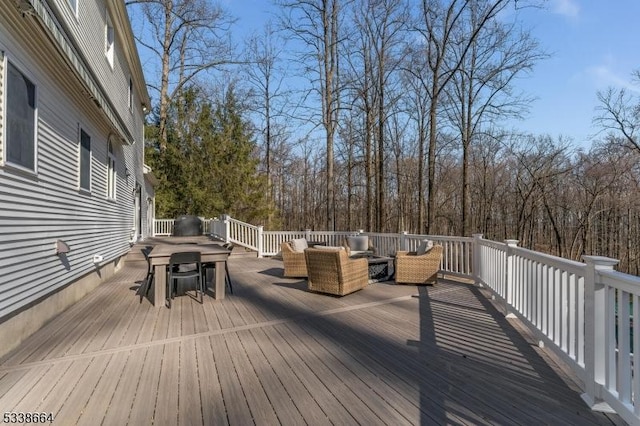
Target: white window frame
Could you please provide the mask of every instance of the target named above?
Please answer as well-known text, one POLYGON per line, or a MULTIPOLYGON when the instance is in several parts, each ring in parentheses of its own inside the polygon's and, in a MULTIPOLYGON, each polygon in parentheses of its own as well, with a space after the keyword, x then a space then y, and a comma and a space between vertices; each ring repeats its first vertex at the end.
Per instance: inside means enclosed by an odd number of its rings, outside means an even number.
POLYGON ((107 163, 107 198, 112 200, 116 200, 117 190, 117 164, 116 157, 112 140, 110 138, 108 142, 107 163))
POLYGON ((92 156, 91 139, 91 135, 87 132, 81 127, 79 128, 78 145, 79 149, 78 164, 78 172, 79 170, 78 181, 79 189, 82 191, 91 192, 92 172, 92 156), (87 164, 83 163, 83 134, 88 138, 89 146, 87 164), (83 165, 88 167, 88 179, 87 186, 83 186, 83 165))
POLYGON ((105 57, 113 70, 114 65, 115 47, 115 40, 116 36, 114 27, 108 11, 106 11, 105 34, 105 57))
POLYGON ((2 62, 2 68, 3 72, 0 76, 2 79, 2 84, 4 95, 2 101, 2 117, 0 117, 2 126, 2 148, 3 164, 32 173, 37 173, 38 127, 38 87, 33 78, 18 65, 15 62, 11 61, 2 54, 0 54, 0 62, 2 62), (33 115, 32 119, 33 133, 32 147, 33 153, 32 164, 24 165, 17 161, 12 161, 9 157, 9 124, 8 119, 10 114, 9 95, 9 69, 12 68, 20 74, 29 84, 33 86, 33 115))

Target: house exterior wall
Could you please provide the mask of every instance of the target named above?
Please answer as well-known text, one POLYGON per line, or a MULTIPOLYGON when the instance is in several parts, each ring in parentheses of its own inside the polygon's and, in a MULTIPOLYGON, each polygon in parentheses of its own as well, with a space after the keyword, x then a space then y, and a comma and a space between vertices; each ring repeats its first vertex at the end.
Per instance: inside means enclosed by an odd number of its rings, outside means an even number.
POLYGON ((133 240, 147 237, 148 199, 153 199, 153 187, 146 182, 143 169, 144 147, 144 107, 150 104, 123 2, 119 0, 78 0, 78 14, 73 13, 67 0, 28 0, 49 14, 107 102, 100 105, 87 86, 87 77, 83 77, 75 70, 38 15, 32 11, 21 13, 13 1, 0 1, 0 155, 0 339, 3 343, 0 354, 7 351, 57 312, 75 302, 116 270, 133 240), (6 154, 7 68, 9 63, 36 85, 36 171, 24 170, 13 165, 6 154), (90 187, 88 191, 80 188, 80 129, 91 137, 90 187), (110 13, 116 36, 112 67, 105 55, 105 18, 110 13), (112 144, 115 161, 116 198, 108 197, 108 143, 112 144), (56 254, 57 240, 64 241, 70 249, 69 253, 56 254), (136 216, 134 209, 136 197, 142 202, 136 216), (93 262, 96 255, 102 257, 100 262, 93 262), (128 94, 132 79, 132 97, 128 94))

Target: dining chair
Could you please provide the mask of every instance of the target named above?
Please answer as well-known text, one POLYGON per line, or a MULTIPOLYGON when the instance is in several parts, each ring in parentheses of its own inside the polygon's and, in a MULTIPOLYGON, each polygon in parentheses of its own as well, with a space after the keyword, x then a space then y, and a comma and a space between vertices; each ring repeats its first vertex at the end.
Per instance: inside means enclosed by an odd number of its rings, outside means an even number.
POLYGON ((151 264, 151 260, 149 255, 153 249, 153 246, 146 246, 140 249, 147 263, 147 273, 143 281, 140 286, 139 290, 140 299, 140 303, 142 303, 142 299, 147 296, 152 283, 154 279, 154 269, 151 264))
POLYGON ((196 279, 196 300, 198 291, 200 294, 200 303, 203 303, 203 286, 202 275, 201 252, 176 252, 170 256, 168 272, 167 289, 167 297, 169 309, 171 306, 171 300, 177 292, 177 281, 187 279, 196 279))
MULTIPOLYGON (((207 283, 206 278, 207 270, 212 270, 212 274, 215 278, 215 268, 216 262, 203 262, 202 265, 204 289, 208 288, 207 287, 207 283)), ((227 264, 227 262, 224 263, 225 271, 225 284, 228 289, 230 294, 233 294, 233 291, 231 281, 227 264)), ((233 243, 227 243, 221 246, 229 251, 233 250, 233 243)))

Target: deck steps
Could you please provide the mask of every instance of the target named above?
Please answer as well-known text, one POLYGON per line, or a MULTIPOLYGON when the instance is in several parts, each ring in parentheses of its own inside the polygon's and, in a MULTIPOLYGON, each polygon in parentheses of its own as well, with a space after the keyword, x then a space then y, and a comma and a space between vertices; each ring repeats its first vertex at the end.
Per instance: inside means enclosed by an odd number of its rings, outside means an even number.
POLYGON ((125 257, 125 263, 136 262, 141 262, 145 261, 144 255, 142 253, 141 249, 150 244, 143 242, 137 243, 132 246, 130 250, 125 257))

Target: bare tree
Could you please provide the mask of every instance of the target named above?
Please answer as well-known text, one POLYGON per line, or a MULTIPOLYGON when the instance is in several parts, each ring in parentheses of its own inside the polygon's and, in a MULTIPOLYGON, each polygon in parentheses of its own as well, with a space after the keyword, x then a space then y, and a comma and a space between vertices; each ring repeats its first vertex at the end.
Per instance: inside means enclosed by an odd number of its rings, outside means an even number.
MULTIPOLYGON (((604 91, 599 91, 597 95, 600 105, 596 108, 599 113, 594 119, 594 123, 600 126, 603 131, 607 131, 622 135, 624 145, 640 153, 640 141, 638 138, 638 131, 640 131, 640 98, 636 95, 628 88, 615 89, 610 87, 604 91)), ((640 82, 640 70, 636 70, 633 74, 635 83, 640 82)))
MULTIPOLYGON (((425 168, 425 155, 428 137, 429 115, 429 93, 427 88, 431 86, 425 80, 429 78, 429 74, 422 53, 413 49, 409 49, 409 54, 406 58, 407 68, 408 72, 403 75, 403 82, 407 90, 404 99, 406 106, 407 113, 415 123, 414 125, 417 145, 417 159, 416 163, 417 173, 416 180, 414 184, 416 189, 418 210, 417 212, 417 220, 418 224, 425 224, 425 180, 424 176, 425 168)), ((422 230, 424 225, 419 225, 418 230, 422 230)))
POLYGON ((471 6, 464 27, 456 32, 452 57, 453 63, 460 64, 445 92, 450 101, 446 103, 446 109, 449 119, 460 136, 462 151, 462 186, 461 225, 462 235, 469 235, 471 231, 470 203, 471 203, 469 166, 470 160, 470 146, 480 135, 482 131, 486 131, 497 122, 512 117, 521 117, 532 100, 515 91, 512 84, 516 77, 531 70, 535 62, 545 57, 539 48, 537 43, 528 32, 519 30, 515 22, 494 19, 477 30, 480 10, 475 6, 471 6), (465 53, 465 41, 470 34, 477 31, 477 35, 465 53))
POLYGON ((326 151, 326 227, 330 230, 335 229, 335 187, 334 164, 334 140, 338 125, 340 93, 339 76, 340 21, 342 1, 338 0, 278 0, 278 4, 282 7, 283 13, 281 22, 284 29, 305 46, 307 50, 302 55, 302 62, 306 63, 305 68, 305 73, 316 86, 315 90, 319 93, 322 107, 322 125, 325 131, 326 151), (314 63, 313 67, 307 63, 314 63))
POLYGON ((157 77, 148 79, 148 85, 156 94, 159 104, 158 108, 159 144, 161 152, 166 149, 167 139, 167 123, 169 112, 169 105, 180 95, 187 84, 194 81, 200 74, 218 66, 233 62, 231 44, 225 35, 234 21, 221 7, 206 0, 131 0, 126 2, 130 14, 139 16, 136 22, 141 26, 135 30, 137 43, 154 56, 160 64, 157 77))
MULTIPOLYGON (((283 125, 282 120, 287 103, 287 92, 284 86, 284 75, 278 66, 285 46, 283 39, 277 35, 269 22, 265 27, 262 34, 252 36, 247 40, 246 74, 248 78, 248 82, 252 88, 251 93, 255 102, 251 108, 258 114, 265 153, 265 163, 269 200, 273 203, 275 190, 272 181, 272 161, 273 147, 277 140, 282 140, 287 127, 283 125)), ((272 218, 268 217, 268 225, 271 225, 272 218)))
POLYGON ((407 71, 414 74, 422 83, 429 97, 428 174, 427 189, 427 209, 426 232, 430 233, 434 218, 436 202, 434 195, 436 172, 436 147, 438 135, 438 113, 444 92, 454 76, 461 68, 467 54, 484 28, 495 20, 498 14, 510 4, 518 5, 518 0, 450 0, 446 3, 439 0, 422 0, 419 21, 414 28, 419 37, 417 49, 422 52, 425 66, 407 67, 407 71), (464 15, 470 14, 473 8, 474 25, 469 27, 464 15), (463 39, 455 37, 461 31, 466 35, 463 39), (452 58, 453 49, 459 53, 452 58))

